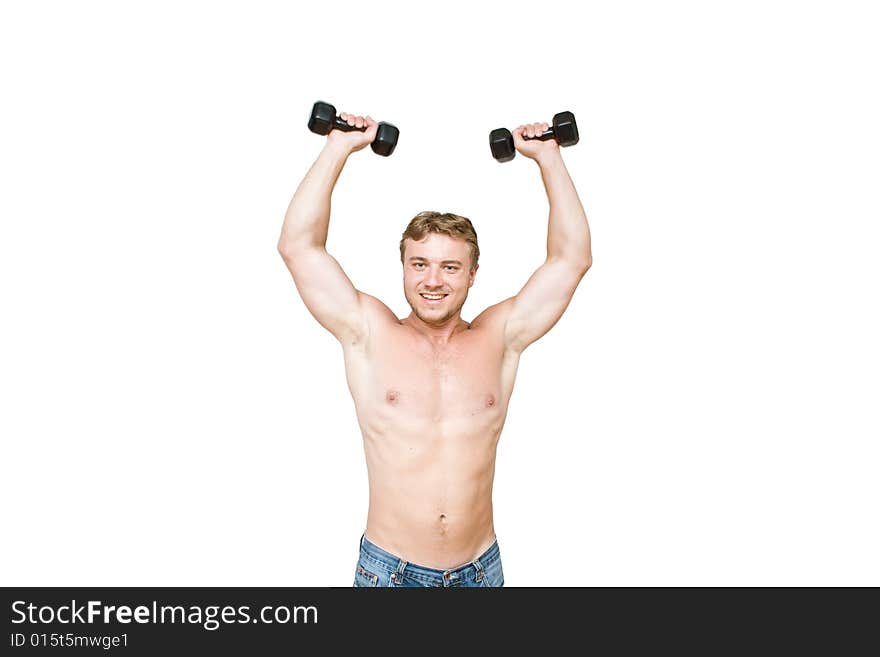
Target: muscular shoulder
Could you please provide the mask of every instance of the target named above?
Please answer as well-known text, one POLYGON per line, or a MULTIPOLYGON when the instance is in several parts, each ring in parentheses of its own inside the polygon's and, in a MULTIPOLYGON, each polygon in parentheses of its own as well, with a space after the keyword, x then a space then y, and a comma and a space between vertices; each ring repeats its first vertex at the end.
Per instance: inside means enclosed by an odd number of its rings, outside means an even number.
POLYGON ((514 301, 514 296, 487 308, 471 321, 471 329, 483 328, 491 330, 499 329, 502 333, 514 301))
POLYGON ((385 303, 374 296, 358 291, 358 296, 363 318, 363 324, 367 334, 374 333, 382 330, 386 327, 399 324, 399 320, 385 303))
POLYGON ((357 290, 357 313, 348 326, 348 330, 337 336, 344 349, 358 348, 363 349, 368 343, 371 335, 374 335, 381 331, 384 326, 396 323, 397 319, 388 307, 377 298, 357 290))

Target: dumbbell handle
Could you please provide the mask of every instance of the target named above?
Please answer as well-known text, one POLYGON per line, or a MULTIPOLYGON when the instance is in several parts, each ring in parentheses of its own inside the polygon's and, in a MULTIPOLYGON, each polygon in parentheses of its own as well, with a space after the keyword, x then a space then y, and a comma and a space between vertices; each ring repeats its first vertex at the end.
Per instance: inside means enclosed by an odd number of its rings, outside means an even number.
POLYGON ((367 131, 367 126, 359 128, 358 127, 349 125, 346 121, 337 116, 335 116, 333 124, 333 129, 338 129, 345 132, 354 131, 367 131))
POLYGON ((533 137, 529 137, 525 135, 522 135, 523 140, 527 141, 530 140, 537 140, 546 141, 555 138, 555 133, 552 127, 540 134, 533 137))
MULTIPOLYGON (((355 126, 352 126, 338 116, 334 116, 333 129, 337 129, 345 132, 356 131, 360 131, 364 132, 367 130, 367 126, 359 128, 355 126)), ((379 122, 380 129, 384 125, 394 128, 394 125, 383 122, 379 122)))

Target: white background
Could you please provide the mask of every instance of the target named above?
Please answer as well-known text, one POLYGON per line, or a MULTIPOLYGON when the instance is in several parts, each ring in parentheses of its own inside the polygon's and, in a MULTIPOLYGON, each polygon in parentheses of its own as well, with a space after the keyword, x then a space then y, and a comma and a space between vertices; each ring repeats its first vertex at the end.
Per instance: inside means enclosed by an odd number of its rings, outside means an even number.
POLYGON ((545 256, 547 201, 536 165, 521 156, 502 166, 488 153, 488 131, 575 112, 581 143, 563 151, 592 228, 594 264, 558 325, 524 353, 497 459, 494 517, 508 585, 880 585, 877 267, 880 163, 877 20, 867 2, 607 3, 443 2, 225 3, 6 2, 0 11, 0 277, 0 430, 2 434, 0 580, 3 585, 163 585, 350 586, 368 505, 363 450, 338 343, 309 316, 276 249, 285 209, 324 141, 305 127, 314 100, 394 123, 402 130, 399 147, 387 160, 364 150, 351 158, 335 189, 328 247, 358 287, 406 315, 397 243, 409 218, 425 208, 471 217, 481 238, 481 266, 463 318, 517 292, 545 256))

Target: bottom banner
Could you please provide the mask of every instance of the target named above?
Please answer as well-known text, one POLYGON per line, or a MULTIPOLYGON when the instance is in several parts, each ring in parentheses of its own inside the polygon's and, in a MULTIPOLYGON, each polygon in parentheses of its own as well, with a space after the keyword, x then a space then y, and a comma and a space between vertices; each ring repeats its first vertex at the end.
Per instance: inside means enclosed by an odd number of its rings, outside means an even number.
POLYGON ((405 590, 310 588, 119 588, 3 588, 5 628, 4 655, 75 654, 188 655, 217 651, 234 654, 290 654, 303 647, 333 654, 342 648, 376 647, 384 653, 409 652, 428 648, 525 647, 530 642, 544 654, 603 646, 621 650, 667 647, 725 648, 789 650, 800 640, 806 640, 812 649, 858 647, 860 631, 868 632, 873 589, 540 588, 405 590))

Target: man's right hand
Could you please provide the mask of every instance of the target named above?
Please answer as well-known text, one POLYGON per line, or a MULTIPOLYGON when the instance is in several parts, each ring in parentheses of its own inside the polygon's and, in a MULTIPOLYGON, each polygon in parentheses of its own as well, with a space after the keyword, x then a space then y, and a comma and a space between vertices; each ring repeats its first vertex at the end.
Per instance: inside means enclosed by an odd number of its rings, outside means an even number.
POLYGON ((366 126, 366 131, 357 130, 348 132, 337 129, 331 130, 327 137, 327 143, 335 148, 339 148, 350 154, 359 151, 374 141, 377 135, 378 123, 368 116, 364 117, 342 112, 339 117, 353 127, 362 128, 366 126))

